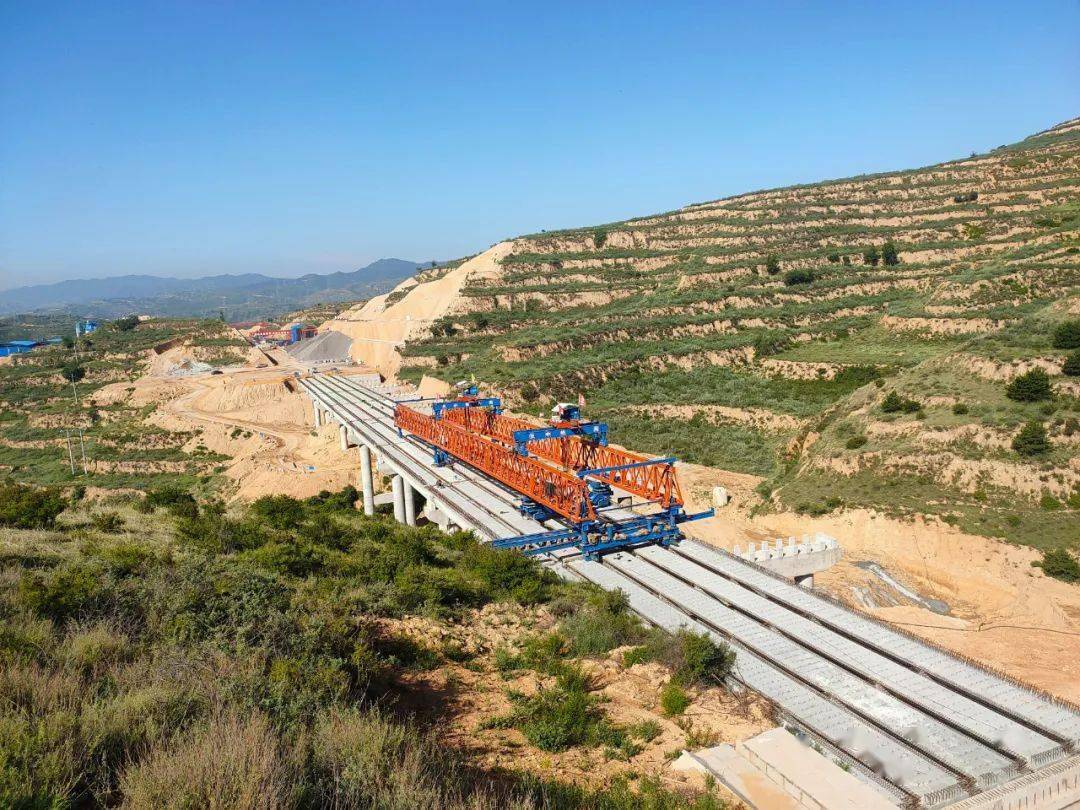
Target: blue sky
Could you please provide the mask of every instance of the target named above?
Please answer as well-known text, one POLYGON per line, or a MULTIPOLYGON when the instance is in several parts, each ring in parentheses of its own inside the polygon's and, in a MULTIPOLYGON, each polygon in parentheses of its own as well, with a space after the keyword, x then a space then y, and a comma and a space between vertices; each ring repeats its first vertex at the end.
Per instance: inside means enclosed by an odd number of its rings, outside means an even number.
POLYGON ((190 276, 247 271, 289 276, 352 269, 385 255, 424 261, 465 255, 517 234, 617 220, 754 189, 932 163, 1010 142, 1080 113, 1080 2, 931 2, 487 3, 241 2, 237 0, 59 3, 0 0, 0 287, 126 273, 190 276))

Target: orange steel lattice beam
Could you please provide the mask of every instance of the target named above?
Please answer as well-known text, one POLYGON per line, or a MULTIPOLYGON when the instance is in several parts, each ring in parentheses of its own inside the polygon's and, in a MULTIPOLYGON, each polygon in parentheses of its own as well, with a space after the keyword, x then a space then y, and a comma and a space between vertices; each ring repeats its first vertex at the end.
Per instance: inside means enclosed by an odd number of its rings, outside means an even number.
POLYGON ((415 436, 492 477, 557 514, 574 522, 595 521, 597 517, 594 505, 590 502, 587 484, 575 476, 523 456, 508 448, 445 418, 437 419, 399 404, 395 408, 395 425, 400 429, 415 436))
MULTIPOLYGON (((545 439, 529 443, 528 450, 536 456, 573 471, 580 471, 601 468, 600 472, 589 476, 666 507, 683 505, 681 490, 672 464, 662 462, 609 471, 604 469, 638 465, 653 460, 648 457, 634 452, 605 446, 581 437, 545 439)), ((496 440, 512 448, 514 444, 514 431, 536 429, 536 425, 517 418, 495 413, 485 408, 469 407, 446 411, 439 421, 448 421, 460 427, 496 440)))

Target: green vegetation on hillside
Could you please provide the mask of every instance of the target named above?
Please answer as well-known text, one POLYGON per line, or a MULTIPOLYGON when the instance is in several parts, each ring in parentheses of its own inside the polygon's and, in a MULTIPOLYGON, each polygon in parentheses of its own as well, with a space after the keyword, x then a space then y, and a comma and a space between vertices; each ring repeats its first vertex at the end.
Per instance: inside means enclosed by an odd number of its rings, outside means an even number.
POLYGON ((1080 477, 1071 461, 1079 424, 1076 351, 1080 344, 1080 323, 1075 316, 1080 278, 1080 130, 1060 127, 987 155, 919 169, 757 192, 637 219, 523 237, 503 262, 500 276, 477 279, 463 290, 467 312, 443 318, 427 336, 404 347, 406 379, 432 374, 450 382, 473 374, 523 411, 539 414, 553 401, 586 396, 589 415, 612 423, 614 440, 638 449, 766 477, 762 490, 772 493, 758 508, 794 508, 815 512, 865 506, 896 514, 929 513, 973 531, 1045 547, 1074 544, 1080 535, 1080 514, 1071 506, 1049 515, 1040 505, 1043 495, 1074 504, 1080 477), (1046 431, 1046 447, 1013 439, 1032 420, 1046 431))
MULTIPOLYGON (((396 629, 395 616, 466 618, 471 610, 498 599, 525 605, 558 601, 565 622, 551 655, 561 669, 560 687, 573 701, 521 707, 525 737, 541 748, 607 744, 629 756, 657 732, 644 724, 624 728, 608 721, 580 667, 562 646, 581 643, 592 650, 596 630, 613 622, 635 636, 647 635, 614 596, 560 581, 526 557, 480 545, 472 537, 363 517, 352 506, 357 494, 352 488, 299 502, 283 497, 264 498, 245 510, 227 510, 219 503, 196 504, 176 489, 80 504, 65 511, 52 529, 0 529, 0 805, 6 807, 201 807, 208 806, 493 808, 497 807, 722 808, 712 794, 686 798, 645 777, 596 792, 508 771, 491 773, 475 767, 441 738, 438 728, 405 709, 409 681, 426 669, 469 659, 461 649, 429 645, 396 629)), ((731 654, 705 639, 671 640, 691 675, 722 674, 731 654)), ((436 712, 444 699, 432 693, 423 703, 436 712)), ((0 511, 7 514, 7 488, 0 490, 0 511)))
POLYGON ((189 340, 192 347, 211 366, 241 362, 246 345, 220 321, 154 320, 121 328, 112 323, 79 340, 77 345, 40 347, 0 365, 0 474, 6 473, 20 481, 44 484, 144 488, 162 480, 204 490, 212 487, 217 467, 227 459, 199 446, 184 448, 198 434, 167 432, 144 422, 154 406, 138 407, 118 403, 94 406, 91 395, 106 385, 137 380, 144 370, 148 351, 154 346, 176 338, 189 340))

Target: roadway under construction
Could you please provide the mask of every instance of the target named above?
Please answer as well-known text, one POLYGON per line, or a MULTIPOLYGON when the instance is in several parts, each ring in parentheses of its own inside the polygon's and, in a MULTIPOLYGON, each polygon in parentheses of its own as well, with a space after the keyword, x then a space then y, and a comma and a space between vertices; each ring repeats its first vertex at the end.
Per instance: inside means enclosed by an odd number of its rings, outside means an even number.
MULTIPOLYGON (((337 423, 343 449, 358 447, 365 512, 374 512, 372 461, 392 478, 396 519, 415 524, 422 497, 424 516, 443 527, 473 530, 481 539, 532 552, 561 575, 626 592, 632 609, 648 622, 671 631, 686 627, 729 643, 738 655, 731 688, 749 688, 772 702, 782 723, 847 766, 898 805, 933 807, 999 796, 1004 786, 1036 784, 1039 774, 1071 773, 1080 766, 1080 711, 1061 701, 870 618, 729 553, 686 539, 676 542, 635 542, 632 534, 608 548, 594 549, 605 525, 632 526, 642 515, 624 502, 652 484, 638 484, 624 491, 612 477, 612 500, 578 503, 572 522, 552 507, 522 512, 522 490, 511 488, 474 465, 438 463, 441 437, 402 429, 402 403, 427 416, 430 405, 405 402, 416 395, 382 386, 373 378, 315 374, 298 382, 313 402, 316 424, 337 423)), ((658 475, 654 498, 643 499, 674 525, 683 513, 658 475)), ((495 436, 505 425, 469 423, 471 416, 453 414, 452 423, 512 447, 513 432, 495 436)), ((627 464, 601 464, 602 472, 627 464)))

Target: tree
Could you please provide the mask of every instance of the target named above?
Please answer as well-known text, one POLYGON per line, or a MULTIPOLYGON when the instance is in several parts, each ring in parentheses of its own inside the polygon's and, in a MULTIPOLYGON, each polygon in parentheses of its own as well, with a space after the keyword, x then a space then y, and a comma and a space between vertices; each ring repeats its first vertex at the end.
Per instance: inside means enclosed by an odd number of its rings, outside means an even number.
POLYGON ((900 261, 897 248, 894 242, 889 240, 882 246, 881 255, 885 265, 890 266, 898 265, 900 261))
POLYGON ((792 270, 785 275, 784 281, 787 286, 792 286, 800 284, 811 284, 814 280, 814 276, 812 272, 808 270, 792 270))
POLYGON ((61 340, 63 346, 68 349, 73 349, 75 345, 74 338, 64 335, 61 340))
POLYGON ((119 331, 130 331, 136 328, 140 322, 136 315, 132 315, 113 320, 113 327, 119 331))
POLYGON ((1053 333, 1053 344, 1054 348, 1063 349, 1076 349, 1080 348, 1080 320, 1074 319, 1063 322, 1056 327, 1053 333))
POLYGON ((1054 549, 1044 553, 1043 559, 1039 565, 1047 575, 1068 582, 1080 582, 1080 564, 1065 549, 1054 549))
POLYGON ((1039 421, 1031 420, 1017 433, 1012 442, 1012 448, 1019 454, 1023 456, 1034 456, 1043 454, 1049 451, 1050 447, 1046 430, 1039 421))
POLYGON ((65 380, 74 383, 84 379, 86 371, 84 367, 75 362, 67 362, 61 368, 60 373, 65 380))
POLYGON ((1014 378, 1006 387, 1005 392, 1007 397, 1015 401, 1026 402, 1044 401, 1050 399, 1052 395, 1051 383, 1048 374, 1040 368, 1035 368, 1014 378))
POLYGON ((864 263, 871 266, 877 266, 880 260, 880 252, 876 246, 873 246, 864 251, 863 255, 864 263))
POLYGON ((1076 377, 1080 375, 1080 351, 1075 351, 1067 356, 1062 367, 1062 373, 1066 376, 1076 377))
POLYGON ((767 254, 765 262, 765 269, 769 275, 775 275, 779 273, 781 269, 780 261, 775 254, 767 254))

